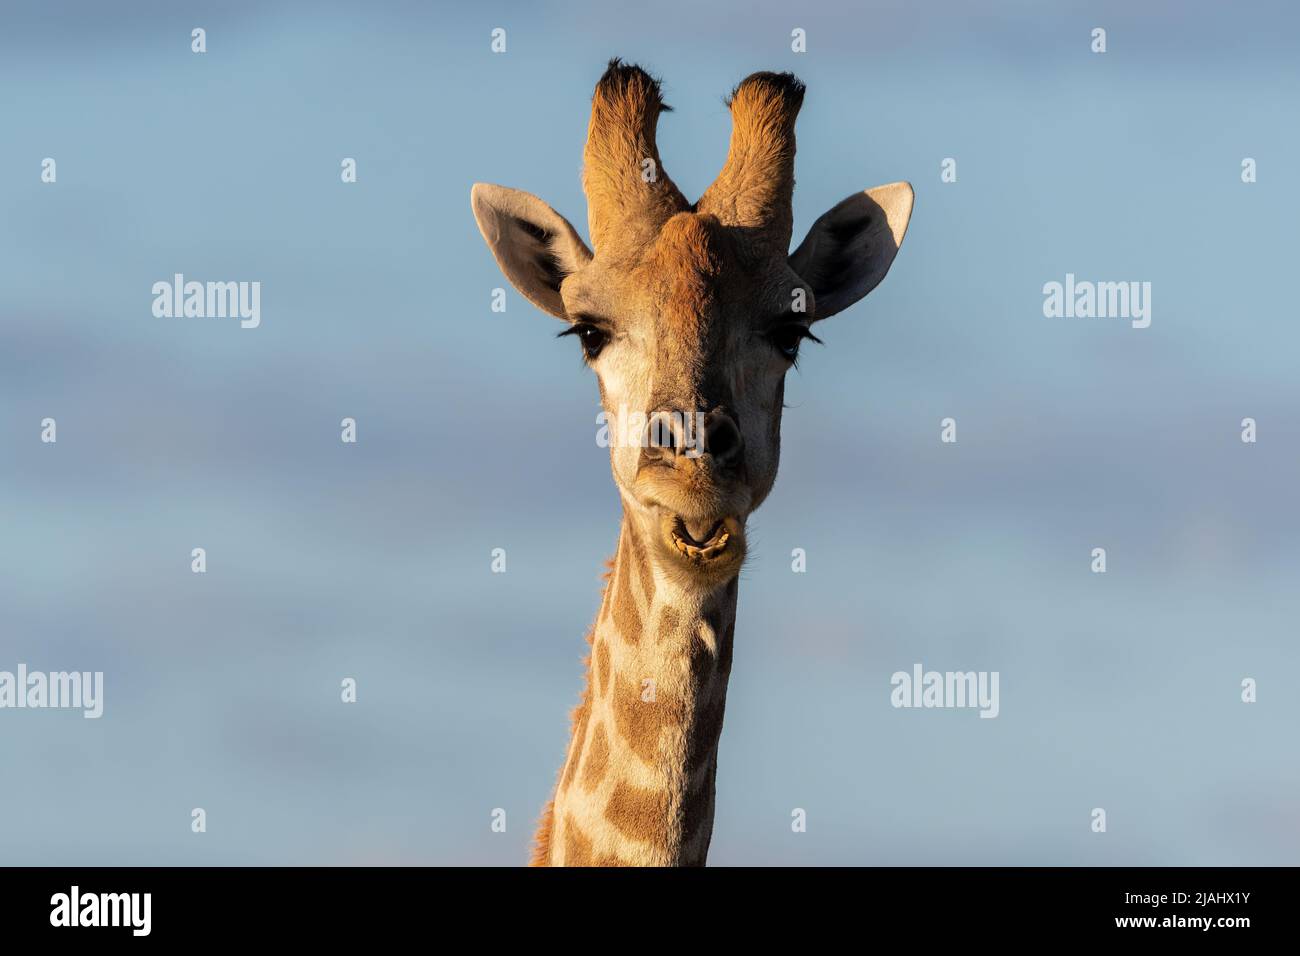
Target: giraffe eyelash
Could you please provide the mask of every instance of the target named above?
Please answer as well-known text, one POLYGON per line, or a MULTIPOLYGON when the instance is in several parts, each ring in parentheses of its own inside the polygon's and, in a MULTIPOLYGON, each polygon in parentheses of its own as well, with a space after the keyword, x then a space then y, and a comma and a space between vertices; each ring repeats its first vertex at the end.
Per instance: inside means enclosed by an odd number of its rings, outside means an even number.
POLYGON ((804 340, 809 340, 819 344, 825 344, 811 332, 807 326, 800 322, 787 322, 777 326, 768 333, 767 337, 773 346, 794 367, 798 368, 799 348, 804 340), (790 336, 794 337, 791 341, 790 336))
POLYGON ((579 319, 568 328, 559 333, 557 337, 561 338, 572 335, 578 338, 582 348, 584 363, 589 364, 597 358, 611 337, 610 332, 602 325, 589 320, 579 319))

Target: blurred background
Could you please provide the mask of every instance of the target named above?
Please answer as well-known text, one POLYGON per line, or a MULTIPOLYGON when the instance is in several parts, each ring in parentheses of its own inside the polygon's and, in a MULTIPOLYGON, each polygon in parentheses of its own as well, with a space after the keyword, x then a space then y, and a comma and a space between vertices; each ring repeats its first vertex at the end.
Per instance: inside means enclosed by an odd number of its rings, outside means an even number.
POLYGON ((717 175, 730 133, 723 95, 752 70, 794 70, 809 86, 800 122, 794 237, 850 192, 904 178, 917 188, 910 233, 888 279, 868 299, 824 323, 787 385, 782 467, 774 494, 754 518, 721 753, 712 864, 1295 864, 1300 857, 1300 649, 1300 383, 1294 279, 1299 13, 1288 3, 857 3, 227 3, 6 3, 0 21, 0 669, 104 671, 104 717, 85 721, 77 711, 0 710, 0 864, 519 864, 562 759, 604 559, 614 551, 620 507, 596 433, 597 386, 557 324, 510 290, 505 314, 489 310, 500 276, 468 210, 477 179, 537 192, 587 234, 579 166, 592 85, 615 54, 662 75, 670 104, 658 137, 667 170, 692 199, 717 175), (889 676, 918 662, 929 669, 1000 671, 1001 714, 891 708, 889 676), (262 321, 154 318, 151 286, 179 272, 194 280, 260 280, 262 321), (1079 279, 1152 282, 1152 323, 1043 317, 1042 285, 1079 279), (358 444, 340 443, 341 418, 357 419, 358 444), (58 444, 39 442, 42 418, 58 420, 58 444), (1108 549, 1108 573, 1090 573, 1092 548, 1108 549), (943 417, 957 419, 958 443, 939 443, 943 417), (506 548, 508 573, 490 573, 491 549, 506 548), (357 679, 358 703, 340 703, 342 678, 357 679), (1242 418, 1258 420, 1258 443, 1240 442, 1242 418), (192 548, 207 549, 207 574, 190 573, 192 548), (207 30, 207 54, 191 53, 191 28, 207 30), (1107 29, 1107 53, 1090 52, 1092 28, 1107 29), (356 158, 358 182, 340 182, 342 158, 356 158), (57 184, 39 181, 44 157, 57 160, 57 184), (207 833, 190 832, 193 807, 207 810, 207 833), (1258 183, 1240 181, 1244 157, 1258 161, 1258 183), (807 573, 791 573, 791 549, 806 549, 807 573), (1258 703, 1240 702, 1245 677, 1258 681, 1258 703), (1090 831, 1092 808, 1107 810, 1107 833, 1090 831), (807 833, 791 833, 791 809, 807 811, 807 833), (944 158, 957 160, 957 182, 939 181, 944 158), (507 53, 490 52, 495 27, 506 29, 507 53), (791 52, 792 29, 806 30, 807 53, 791 52), (491 832, 492 809, 507 811, 507 832, 491 832))

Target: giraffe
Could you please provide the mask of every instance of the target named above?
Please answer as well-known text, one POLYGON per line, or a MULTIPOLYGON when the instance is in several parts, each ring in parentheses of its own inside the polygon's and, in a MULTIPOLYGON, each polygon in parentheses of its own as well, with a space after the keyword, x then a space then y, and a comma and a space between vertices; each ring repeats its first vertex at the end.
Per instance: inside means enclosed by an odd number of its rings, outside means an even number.
POLYGON ((531 193, 483 183, 473 185, 470 204, 481 232, 503 274, 534 306, 564 321, 596 376, 610 440, 611 468, 623 509, 617 547, 606 574, 602 605, 587 637, 586 686, 572 716, 570 744, 534 841, 532 865, 704 865, 712 834, 718 747, 733 652, 739 572, 746 557, 745 522, 773 488, 778 462, 784 379, 812 325, 858 302, 885 277, 906 232, 914 198, 905 181, 854 193, 821 216, 791 254, 794 128, 805 86, 790 73, 759 72, 744 79, 727 100, 733 126, 728 156, 718 177, 695 204, 689 204, 662 167, 655 139, 663 102, 660 83, 639 67, 614 59, 596 85, 582 164, 591 249, 567 220, 531 193))

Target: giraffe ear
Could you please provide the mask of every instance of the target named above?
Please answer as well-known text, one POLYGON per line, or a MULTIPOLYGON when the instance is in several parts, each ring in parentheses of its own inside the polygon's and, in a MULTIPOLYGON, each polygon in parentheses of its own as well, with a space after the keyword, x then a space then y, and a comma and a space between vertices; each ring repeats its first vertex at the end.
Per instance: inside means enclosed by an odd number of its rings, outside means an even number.
POLYGON ((554 316, 564 318, 565 312, 559 289, 565 277, 583 268, 592 259, 592 254, 569 222, 533 194, 492 184, 477 183, 471 189, 471 204, 479 229, 503 273, 517 290, 536 306, 554 316))
POLYGON ((886 275, 904 238, 913 206, 913 189, 906 181, 873 188, 846 198, 816 220, 805 239, 789 258, 791 269, 812 287, 815 303, 815 318, 821 319, 842 311, 869 293, 886 275))

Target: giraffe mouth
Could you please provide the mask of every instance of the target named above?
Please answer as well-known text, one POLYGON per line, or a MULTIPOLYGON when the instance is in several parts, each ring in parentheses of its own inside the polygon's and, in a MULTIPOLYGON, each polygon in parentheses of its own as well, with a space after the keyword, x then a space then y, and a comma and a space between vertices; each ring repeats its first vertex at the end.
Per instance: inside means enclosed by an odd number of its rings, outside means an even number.
POLYGON ((679 515, 668 515, 663 520, 665 537, 677 554, 695 563, 713 562, 734 555, 743 544, 743 531, 738 520, 730 516, 714 519, 686 519, 679 515))

